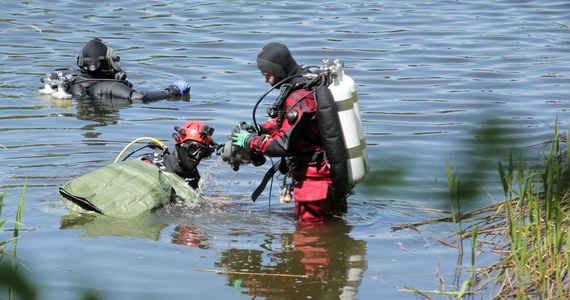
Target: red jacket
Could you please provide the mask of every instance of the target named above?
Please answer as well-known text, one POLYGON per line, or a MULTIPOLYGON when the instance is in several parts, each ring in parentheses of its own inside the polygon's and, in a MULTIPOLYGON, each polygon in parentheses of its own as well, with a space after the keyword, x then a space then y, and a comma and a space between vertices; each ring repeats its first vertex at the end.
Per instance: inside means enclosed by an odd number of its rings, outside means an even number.
POLYGON ((330 172, 321 143, 316 111, 316 104, 312 93, 307 90, 301 89, 293 92, 286 98, 284 105, 285 109, 283 121, 280 127, 276 118, 272 119, 262 124, 262 133, 253 138, 250 144, 250 148, 271 157, 294 157, 296 164, 292 170, 296 183, 293 189, 295 202, 308 202, 326 200, 330 195, 332 182, 330 178, 330 172))
POLYGON ((305 158, 302 156, 310 156, 317 152, 323 152, 321 144, 316 114, 316 104, 312 93, 304 89, 300 89, 292 92, 286 99, 284 105, 284 118, 280 127, 277 118, 271 119, 261 125, 262 129, 262 134, 254 138, 251 142, 250 146, 253 151, 257 151, 271 157, 290 157, 305 158))

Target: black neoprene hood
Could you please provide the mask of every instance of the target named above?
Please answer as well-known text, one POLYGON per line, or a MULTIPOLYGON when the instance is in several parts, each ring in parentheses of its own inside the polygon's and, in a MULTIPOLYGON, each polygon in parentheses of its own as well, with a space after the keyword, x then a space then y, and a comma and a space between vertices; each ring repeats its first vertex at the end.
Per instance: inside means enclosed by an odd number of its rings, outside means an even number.
POLYGON ((259 52, 257 56, 257 65, 260 71, 269 73, 275 76, 276 82, 279 82, 289 76, 296 74, 300 68, 300 67, 295 60, 286 45, 275 42, 271 42, 263 47, 259 52))
POLYGON ((115 51, 115 50, 104 44, 102 40, 98 38, 94 38, 83 47, 77 59, 77 64, 80 68, 89 72, 93 75, 104 75, 103 77, 115 75, 114 74, 121 71, 120 64, 119 65, 120 58, 115 51))

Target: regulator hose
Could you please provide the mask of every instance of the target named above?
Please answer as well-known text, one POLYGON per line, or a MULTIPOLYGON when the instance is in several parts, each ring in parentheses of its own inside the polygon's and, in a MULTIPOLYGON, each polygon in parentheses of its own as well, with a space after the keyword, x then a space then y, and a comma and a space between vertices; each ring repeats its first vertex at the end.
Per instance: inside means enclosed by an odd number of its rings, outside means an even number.
POLYGON ((140 137, 132 141, 124 147, 122 151, 120 152, 116 158, 113 163, 117 163, 125 152, 133 145, 138 142, 144 140, 148 140, 152 142, 161 149, 164 149, 165 147, 164 143, 157 139, 152 137, 140 137))
POLYGON ((302 77, 304 75, 292 75, 282 80, 274 85, 263 94, 257 102, 256 102, 252 111, 252 119, 254 126, 257 132, 258 124, 256 118, 256 111, 258 107, 264 98, 271 92, 279 86, 284 83, 294 78, 298 77, 302 77))

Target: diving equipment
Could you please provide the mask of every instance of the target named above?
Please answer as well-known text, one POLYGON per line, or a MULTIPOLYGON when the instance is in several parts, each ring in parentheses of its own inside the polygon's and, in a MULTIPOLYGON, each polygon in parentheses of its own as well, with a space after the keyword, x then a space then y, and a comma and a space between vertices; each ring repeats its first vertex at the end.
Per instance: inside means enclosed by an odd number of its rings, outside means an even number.
MULTIPOLYGON (((306 68, 307 72, 302 73, 303 81, 297 81, 292 89, 302 88, 314 94, 316 105, 317 120, 322 146, 330 168, 336 203, 342 203, 343 199, 349 194, 356 184, 362 181, 369 171, 369 166, 364 133, 360 116, 360 110, 357 100, 356 86, 353 79, 344 73, 344 65, 341 60, 324 60, 321 66, 315 71, 310 71, 306 68)), ((291 110, 285 115, 281 99, 289 96, 288 92, 283 95, 283 89, 277 101, 267 110, 270 117, 277 120, 277 124, 281 127, 279 119, 286 118, 290 123, 294 123, 297 118, 295 110, 291 110)), ((253 201, 265 185, 261 184, 252 197, 253 201)), ((255 126, 255 110, 267 92, 255 105, 253 115, 253 119, 255 126)), ((287 200, 287 188, 282 191, 283 201, 287 200)), ((285 87, 284 81, 271 87, 285 87)), ((270 169, 265 177, 272 176, 275 172, 270 169)), ((293 80, 296 75, 287 78, 282 81, 293 80)))
POLYGON ((192 140, 203 144, 208 145, 212 143, 212 136, 215 130, 214 128, 203 124, 203 123, 195 121, 189 121, 180 126, 174 126, 175 133, 173 135, 175 145, 181 144, 186 141, 192 140))
POLYGON ((209 158, 215 149, 215 145, 212 139, 212 136, 215 130, 214 128, 206 125, 201 122, 193 121, 189 121, 180 126, 174 126, 175 133, 172 135, 174 139, 173 142, 175 146, 184 148, 189 158, 200 160, 205 158, 209 158))
POLYGON ((235 146, 230 137, 223 147, 221 154, 222 160, 227 163, 231 165, 234 171, 238 171, 240 166, 246 164, 252 164, 255 166, 259 166, 263 165, 267 161, 264 155, 258 154, 254 154, 246 149, 241 147, 235 146))
POLYGON ((266 160, 265 156, 261 154, 255 154, 245 148, 234 145, 232 138, 234 133, 244 130, 251 133, 255 133, 259 131, 258 126, 251 124, 242 121, 235 125, 232 132, 228 137, 228 139, 223 147, 220 155, 221 155, 223 161, 231 165, 234 171, 238 171, 241 164, 252 164, 255 166, 260 166, 264 164, 266 160))
POLYGON ((72 97, 72 95, 66 92, 66 86, 69 85, 69 81, 72 79, 72 75, 57 71, 58 72, 47 73, 43 79, 44 84, 44 88, 39 90, 40 93, 49 95, 58 99, 67 99, 72 97))
POLYGON ((77 59, 77 64, 79 68, 91 73, 99 73, 110 76, 121 72, 120 59, 115 50, 105 45, 100 38, 94 38, 83 47, 77 59))
POLYGON ((345 147, 348 154, 348 159, 349 183, 354 184, 361 182, 369 171, 369 166, 365 139, 361 121, 359 104, 354 80, 349 76, 344 73, 344 65, 341 60, 324 60, 320 71, 330 76, 330 83, 327 87, 331 92, 337 107, 339 121, 342 129, 342 133, 345 143, 345 147))

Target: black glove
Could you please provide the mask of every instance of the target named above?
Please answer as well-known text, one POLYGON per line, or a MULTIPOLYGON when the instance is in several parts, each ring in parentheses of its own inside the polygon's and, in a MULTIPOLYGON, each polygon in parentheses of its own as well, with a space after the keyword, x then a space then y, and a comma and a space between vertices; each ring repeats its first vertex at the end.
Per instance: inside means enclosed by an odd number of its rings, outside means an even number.
POLYGON ((236 133, 238 133, 242 130, 249 131, 247 132, 251 133, 259 134, 261 129, 259 125, 254 125, 254 124, 243 121, 239 121, 233 128, 232 135, 236 133))

